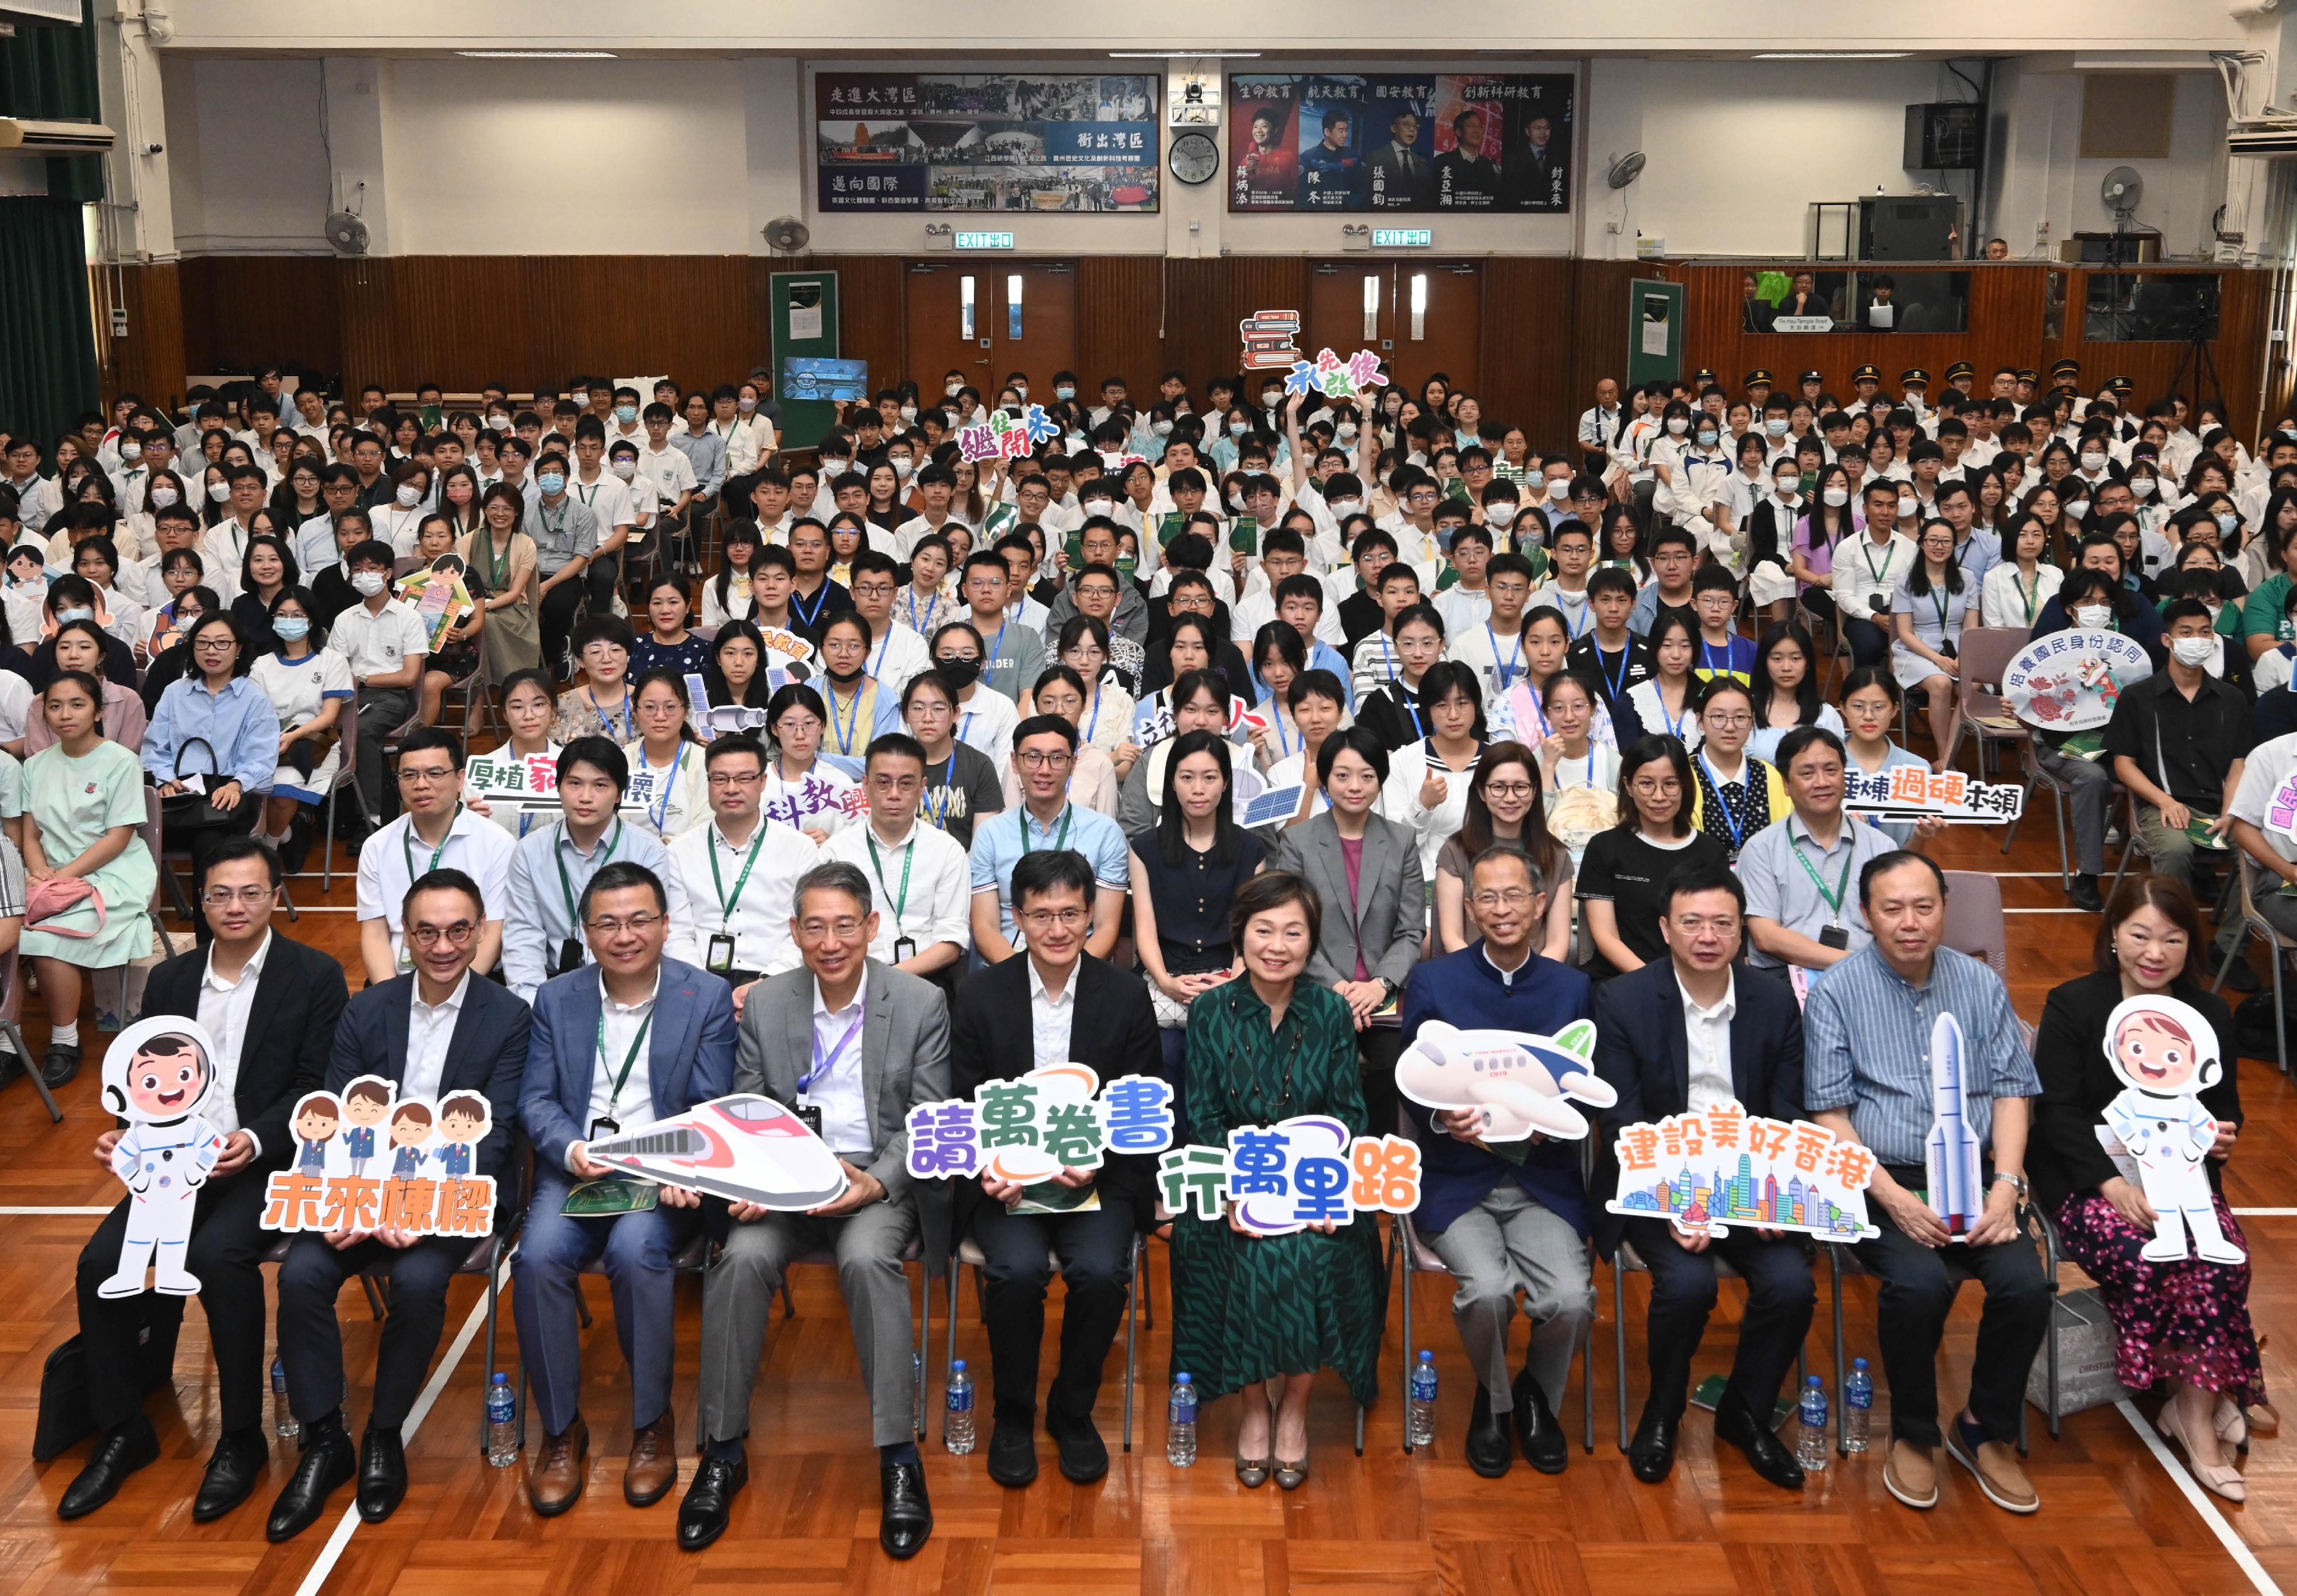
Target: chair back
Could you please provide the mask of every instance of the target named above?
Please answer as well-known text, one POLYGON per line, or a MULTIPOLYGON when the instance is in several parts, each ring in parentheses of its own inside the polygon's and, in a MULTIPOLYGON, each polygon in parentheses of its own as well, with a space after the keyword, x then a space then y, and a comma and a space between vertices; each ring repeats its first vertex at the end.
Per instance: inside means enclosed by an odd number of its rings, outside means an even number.
POLYGON ((1951 870, 1944 872, 1947 886, 1944 946, 1983 961, 2001 978, 2006 980, 2008 971, 2006 925, 1998 878, 1991 874, 1951 870))
POLYGON ((139 829, 144 843, 149 851, 155 868, 155 883, 152 896, 151 908, 155 918, 161 910, 161 890, 167 872, 161 842, 163 829, 161 796, 155 786, 146 786, 143 789, 145 801, 145 821, 139 829))
POLYGON ((1960 708, 1963 715, 1979 718, 2000 716, 2008 712, 1998 689, 2009 665, 2031 636, 2029 628, 1965 628, 1957 646, 1960 708))
POLYGON ((20 1022, 22 1006, 22 983, 20 978, 19 951, 12 948, 0 961, 0 984, 4 984, 4 990, 0 990, 0 1024, 14 1024, 20 1022))

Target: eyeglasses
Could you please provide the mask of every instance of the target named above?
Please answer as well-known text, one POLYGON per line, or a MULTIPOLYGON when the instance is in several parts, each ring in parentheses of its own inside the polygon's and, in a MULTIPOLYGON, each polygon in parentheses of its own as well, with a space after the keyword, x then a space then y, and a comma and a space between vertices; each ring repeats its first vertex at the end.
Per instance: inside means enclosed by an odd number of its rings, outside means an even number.
POLYGON ((443 942, 452 947, 462 947, 468 942, 476 928, 472 922, 464 919, 444 926, 420 925, 409 928, 408 936, 417 945, 426 949, 433 947, 443 942))
POLYGON ((455 773, 451 767, 432 768, 402 768, 398 772, 398 778, 402 784, 419 785, 446 781, 454 777, 455 773))
POLYGON ((584 921, 587 929, 598 935, 608 937, 617 936, 625 931, 644 934, 665 920, 666 917, 659 914, 643 913, 622 917, 605 917, 584 921))
POLYGON ((1039 909, 1017 913, 1017 919, 1035 927, 1047 928, 1057 926, 1065 929, 1073 929, 1090 920, 1090 909, 1071 908, 1058 910, 1039 909))
POLYGON ((833 935, 841 940, 850 940, 860 934, 863 924, 860 919, 848 917, 831 921, 808 919, 799 922, 798 930, 801 936, 810 941, 819 941, 833 935))
POLYGON ((1066 751, 1023 751, 1016 755, 1017 761, 1025 768, 1034 769, 1058 768, 1068 764, 1074 756, 1066 751))
POLYGON ((1536 894, 1530 890, 1519 888, 1498 890, 1486 890, 1478 892, 1472 896, 1471 902, 1478 909, 1488 910, 1503 906, 1513 909, 1527 907, 1534 900, 1536 894))
POLYGON ((1487 796, 1511 799, 1519 799, 1530 796, 1535 789, 1529 782, 1491 782, 1485 788, 1487 796))
POLYGON ((1727 729, 1751 726, 1754 718, 1750 712, 1716 712, 1701 716, 1708 723, 1720 728, 1727 729))
POLYGON ((1630 784, 1632 792, 1642 796, 1680 795, 1682 789, 1680 782, 1673 777, 1654 778, 1638 777, 1630 784))
POLYGON ((745 772, 712 771, 707 777, 707 784, 711 788, 722 790, 758 785, 762 781, 763 770, 745 772))
POLYGON ((227 637, 219 638, 203 638, 196 640, 194 646, 199 652, 205 653, 221 654, 229 652, 236 647, 235 642, 227 637))
POLYGON ((250 908, 254 908, 272 900, 276 891, 272 886, 250 886, 235 889, 219 886, 209 887, 202 892, 202 900, 208 906, 218 908, 227 906, 235 901, 250 908))

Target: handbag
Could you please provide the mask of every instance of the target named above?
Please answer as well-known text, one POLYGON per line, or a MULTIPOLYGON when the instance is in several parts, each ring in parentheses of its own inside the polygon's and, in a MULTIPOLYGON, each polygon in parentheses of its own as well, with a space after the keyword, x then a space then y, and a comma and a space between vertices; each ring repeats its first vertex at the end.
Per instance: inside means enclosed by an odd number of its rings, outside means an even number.
MULTIPOLYGON (((86 1353, 79 1336, 74 1335, 51 1352, 43 1367, 31 1454, 36 1464, 56 1457, 94 1431, 95 1425, 89 1409, 86 1353)), ((181 1299, 146 1292, 130 1300, 128 1311, 138 1315, 135 1374, 144 1396, 172 1379, 177 1344, 182 1320, 181 1299)))
MULTIPOLYGON (((162 819, 168 829, 174 831, 243 828, 248 822, 247 798, 243 794, 240 805, 229 810, 216 809, 208 793, 173 794, 162 796, 162 819)), ((210 769, 204 774, 212 778, 219 774, 212 745, 204 738, 196 736, 187 739, 178 751, 174 773, 179 779, 185 773, 182 765, 191 745, 197 745, 209 750, 210 769)))
POLYGON ((53 876, 33 883, 27 893, 24 909, 24 924, 27 928, 36 928, 66 939, 90 940, 103 934, 106 908, 100 890, 84 877, 53 876), (56 917, 68 912, 84 901, 92 901, 96 922, 92 931, 70 928, 50 923, 56 917))

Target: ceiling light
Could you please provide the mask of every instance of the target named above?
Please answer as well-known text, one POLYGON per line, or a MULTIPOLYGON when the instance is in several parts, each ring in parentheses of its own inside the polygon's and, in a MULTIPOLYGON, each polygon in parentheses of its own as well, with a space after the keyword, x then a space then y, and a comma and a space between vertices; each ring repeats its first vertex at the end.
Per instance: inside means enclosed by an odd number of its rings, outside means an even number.
POLYGON ((1258 59, 1263 53, 1256 50, 1166 50, 1163 51, 1114 51, 1108 53, 1110 59, 1155 59, 1175 60, 1215 59, 1258 59))
POLYGON ((484 59, 617 59, 615 52, 591 50, 504 49, 496 50, 473 49, 456 51, 459 57, 484 59))
POLYGON ((1759 60, 1803 61, 1834 60, 1883 60, 1909 58, 1914 53, 1909 51, 1779 51, 1757 53, 1753 58, 1759 60))

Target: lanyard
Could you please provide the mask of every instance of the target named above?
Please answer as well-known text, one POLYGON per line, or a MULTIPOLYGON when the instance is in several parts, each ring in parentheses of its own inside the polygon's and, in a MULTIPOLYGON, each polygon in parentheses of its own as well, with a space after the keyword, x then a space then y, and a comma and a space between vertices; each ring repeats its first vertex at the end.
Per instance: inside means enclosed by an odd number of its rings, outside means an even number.
POLYGON ((889 649, 893 627, 889 622, 884 639, 879 643, 877 657, 869 672, 873 679, 882 679, 885 659, 889 649))
MULTIPOLYGON (((622 709, 618 714, 625 731, 625 740, 635 740, 634 711, 630 696, 626 688, 622 709)), ((600 720, 603 728, 611 727, 613 723, 597 703, 593 688, 585 687, 585 695, 600 720)))
POLYGON ((811 613, 808 614, 800 594, 793 588, 789 598, 790 608, 805 629, 811 629, 818 623, 822 609, 826 605, 830 588, 829 582, 826 580, 815 596, 811 613))
MULTIPOLYGON (((901 917, 905 907, 917 840, 914 831, 904 851, 901 886, 895 897, 895 930, 899 932, 901 917)), ((892 893, 886 884, 873 831, 865 824, 865 840, 874 872, 877 876, 881 890, 892 893)))
POLYGON ((989 646, 988 654, 983 663, 983 672, 984 676, 992 670, 995 669, 1001 659, 1001 641, 1009 624, 1009 618, 1001 621, 995 637, 989 646))
MULTIPOLYGON (((1579 621, 1577 626, 1573 625, 1571 607, 1568 605, 1559 605, 1565 620, 1568 641, 1575 642, 1588 633, 1593 628, 1592 606, 1587 603, 1584 596, 1578 610, 1579 621)), ((1560 594, 1565 590, 1559 588, 1555 590, 1560 594)))
MULTIPOLYGON (((619 1073, 613 1076, 606 1114, 608 1119, 616 1118, 620 1095, 632 1072, 650 1029, 652 1015, 650 1010, 641 1022, 619 1073)), ((605 995, 601 991, 602 1007, 597 1032, 597 1057, 611 1070, 605 1046, 604 1015, 605 995)))
POLYGON ((1874 566, 1873 557, 1873 545, 1870 539, 1860 546, 1861 557, 1868 571, 1870 580, 1881 582, 1892 562, 1892 550, 1889 543, 1884 544, 1882 568, 1879 572, 1874 566))
POLYGON ((1726 676, 1734 674, 1731 662, 1732 651, 1730 645, 1724 646, 1722 664, 1717 667, 1713 656, 1713 646, 1708 644, 1702 637, 1700 646, 1700 663, 1702 668, 1715 674, 1726 676))
POLYGON ((1948 629, 1949 601, 1941 584, 1933 584, 1930 596, 1937 617, 1942 638, 1948 629))
POLYGON ((967 711, 963 718, 959 728, 956 741, 961 743, 968 742, 970 726, 977 712, 967 711))
MULTIPOLYGON (((571 937, 580 925, 576 900, 564 860, 562 847, 569 841, 565 823, 562 820, 557 839, 554 842, 553 852, 569 917, 571 937)), ((613 833, 593 870, 608 863, 619 843, 622 830, 622 825, 618 816, 613 833)))
POLYGON ((1615 676, 1604 661, 1604 655, 1599 642, 1593 648, 1601 675, 1610 690, 1607 697, 1615 707, 1626 691, 1626 680, 1632 659, 1632 643, 1624 644, 1620 651, 1620 665, 1615 676))
MULTIPOLYGON (((1065 851, 1074 811, 1073 803, 1065 803, 1058 834, 1053 843, 1053 851, 1065 851)), ((1021 825, 1022 852, 1025 857, 1031 851, 1030 827, 1031 816, 1024 804, 1018 810, 1021 825)))
MULTIPOLYGON (((414 820, 410 815, 407 830, 402 833, 402 850, 409 884, 418 878, 412 863, 412 840, 415 835, 414 820)), ((449 832, 432 851, 425 873, 437 869, 446 844, 451 838, 454 819, 459 817, 461 806, 458 802, 455 817, 450 819, 449 832)))
POLYGON ((762 818, 744 866, 737 876, 730 899, 726 893, 721 876, 717 848, 713 843, 708 851, 714 888, 720 905, 721 923, 730 926, 730 918, 762 850, 766 835, 766 821, 762 818))
MULTIPOLYGON (((653 819, 658 835, 665 828, 668 810, 674 794, 687 745, 682 737, 662 786, 658 801, 654 806, 653 819)), ((648 771, 652 769, 642 744, 639 747, 639 764, 641 771, 648 771)))
POLYGON ((1792 839, 1790 829, 1791 849, 1797 861, 1809 877, 1829 909, 1831 922, 1840 925, 1841 906, 1847 893, 1848 877, 1856 852, 1855 846, 1848 850, 1843 866, 1833 891, 1830 893, 1819 874, 1801 850, 1799 839, 1792 839))
POLYGON ((858 1016, 825 1056, 821 1049, 819 1033, 815 1032, 812 1049, 812 1066, 798 1083, 799 1092, 806 1092, 812 1083, 824 1078, 833 1070, 847 1048, 860 1031, 867 1014, 858 1016))
POLYGON ((953 778, 956 748, 953 744, 951 753, 946 764, 941 784, 942 790, 940 805, 937 810, 927 806, 932 823, 935 828, 946 831, 946 817, 954 795, 953 778))
MULTIPOLYGON (((1288 758, 1291 749, 1284 732, 1285 719, 1282 707, 1273 704, 1272 701, 1276 732, 1280 745, 1280 760, 1288 758)), ((1305 752, 1305 733, 1300 735, 1302 746, 1305 752)))
POLYGON ((851 744, 858 728, 860 705, 863 694, 863 687, 857 685, 849 709, 849 712, 842 728, 839 720, 836 687, 832 684, 828 693, 831 729, 837 739, 841 753, 850 757, 852 751, 851 744))
MULTIPOLYGON (((1700 766, 1707 775, 1717 796, 1717 807, 1730 836, 1734 851, 1741 846, 1744 834, 1744 821, 1733 813, 1723 790, 1725 783, 1708 761, 1702 748, 1699 757, 1700 766)), ((1741 784, 1743 791, 1750 790, 1752 761, 1742 760, 1741 784)))
POLYGON ((1521 668, 1523 646, 1522 634, 1519 630, 1514 637, 1517 644, 1515 665, 1509 665, 1501 655, 1497 645, 1495 633, 1487 620, 1486 633, 1494 658, 1494 669, 1499 674, 1499 687, 1503 693, 1511 686, 1513 671, 1521 668))
MULTIPOLYGON (((916 586, 913 581, 907 591, 906 599, 910 630, 923 632, 918 622, 916 586)), ((880 662, 882 665, 884 649, 881 645, 880 662)), ((890 628, 887 640, 890 641, 890 628)))
POLYGON ((1683 693, 1683 710, 1673 716, 1668 715, 1666 708, 1663 680, 1655 676, 1648 684, 1653 687, 1654 700, 1660 711, 1663 723, 1667 725, 1669 735, 1682 741, 1682 725, 1692 717, 1692 706, 1687 680, 1683 693))
POLYGON ((1092 741, 1101 703, 1099 695, 1100 686, 1097 681, 1094 686, 1094 692, 1092 710, 1084 731, 1083 741, 1089 745, 1092 741))
POLYGON ((2024 601, 2026 615, 2029 628, 2033 625, 2038 607, 2039 582, 2038 565, 2033 579, 2032 588, 2029 589, 2022 579, 2013 566, 2013 584, 2017 587, 2024 601))
POLYGON ((1381 647, 1382 662, 1388 682, 1392 684, 1396 680, 1396 656, 1390 638, 1386 630, 1376 634, 1381 647))

